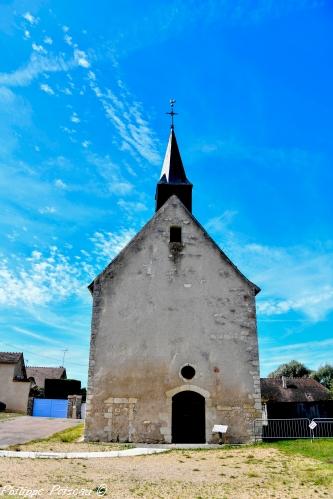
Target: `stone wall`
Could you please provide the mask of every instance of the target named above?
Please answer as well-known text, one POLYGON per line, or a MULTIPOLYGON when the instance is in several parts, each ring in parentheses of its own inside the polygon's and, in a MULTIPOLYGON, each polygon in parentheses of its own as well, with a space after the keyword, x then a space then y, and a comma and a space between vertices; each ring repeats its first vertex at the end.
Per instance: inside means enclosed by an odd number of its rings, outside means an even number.
POLYGON ((174 195, 104 272, 94 281, 92 328, 86 418, 85 440, 163 442, 170 442, 172 429, 171 414, 172 395, 184 390, 193 390, 204 396, 206 403, 206 441, 211 442, 217 439, 211 431, 214 424, 228 424, 229 441, 242 442, 252 439, 252 420, 260 416, 261 404, 255 305, 256 287, 244 278, 231 262, 216 246, 174 195), (182 245, 176 248, 169 244, 170 225, 182 227, 182 245), (193 365, 197 374, 188 381, 181 376, 180 371, 185 364, 193 365))

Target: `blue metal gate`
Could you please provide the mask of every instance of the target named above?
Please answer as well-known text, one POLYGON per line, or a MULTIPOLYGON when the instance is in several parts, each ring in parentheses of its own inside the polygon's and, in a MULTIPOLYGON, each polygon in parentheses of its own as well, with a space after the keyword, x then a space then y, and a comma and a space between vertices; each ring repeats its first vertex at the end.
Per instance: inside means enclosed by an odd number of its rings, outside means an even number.
POLYGON ((46 399, 41 399, 35 398, 33 406, 33 416, 44 417, 63 418, 67 418, 68 400, 46 399))

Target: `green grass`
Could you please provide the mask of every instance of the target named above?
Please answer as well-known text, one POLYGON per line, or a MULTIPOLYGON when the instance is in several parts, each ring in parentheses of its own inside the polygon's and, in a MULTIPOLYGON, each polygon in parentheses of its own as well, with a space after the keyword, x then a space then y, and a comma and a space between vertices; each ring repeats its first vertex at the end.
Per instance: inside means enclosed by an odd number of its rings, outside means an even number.
POLYGON ((281 441, 271 444, 261 444, 267 446, 272 446, 290 455, 295 454, 301 455, 319 460, 323 462, 333 464, 333 439, 320 439, 311 441, 311 440, 300 439, 298 440, 287 440, 281 441))
POLYGON ((14 419, 17 417, 25 415, 22 413, 9 412, 3 411, 5 412, 0 412, 0 423, 6 421, 13 419, 14 419))
POLYGON ((82 437, 84 429, 84 425, 85 424, 81 423, 76 426, 66 429, 60 432, 55 433, 49 437, 45 439, 43 439, 44 442, 48 441, 49 442, 64 442, 69 443, 77 441, 80 437, 82 437))
POLYGON ((51 436, 41 439, 37 439, 29 441, 24 444, 12 445, 7 448, 10 450, 20 450, 26 445, 28 445, 43 442, 43 443, 48 442, 54 442, 58 443, 60 442, 71 443, 76 441, 83 435, 84 425, 83 423, 78 424, 78 425, 53 434, 51 436))

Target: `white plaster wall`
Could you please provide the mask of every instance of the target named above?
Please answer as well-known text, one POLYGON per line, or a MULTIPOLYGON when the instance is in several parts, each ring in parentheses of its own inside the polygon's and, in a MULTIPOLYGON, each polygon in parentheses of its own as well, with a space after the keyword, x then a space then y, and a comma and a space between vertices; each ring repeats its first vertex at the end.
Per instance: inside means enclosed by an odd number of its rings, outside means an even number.
POLYGON ((13 381, 13 379, 15 368, 15 364, 0 364, 0 400, 6 404, 6 410, 10 410, 15 411, 26 413, 27 411, 28 400, 30 388, 31 383, 22 381, 13 381))

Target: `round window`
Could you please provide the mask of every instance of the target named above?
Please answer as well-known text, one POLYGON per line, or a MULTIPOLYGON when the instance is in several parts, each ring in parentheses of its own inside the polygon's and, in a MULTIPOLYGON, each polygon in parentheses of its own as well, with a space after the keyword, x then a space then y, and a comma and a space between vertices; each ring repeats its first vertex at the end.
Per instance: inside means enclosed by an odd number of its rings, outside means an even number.
POLYGON ((190 365, 187 365, 183 366, 180 372, 183 378, 188 380, 192 379, 195 375, 196 372, 194 368, 190 365))

